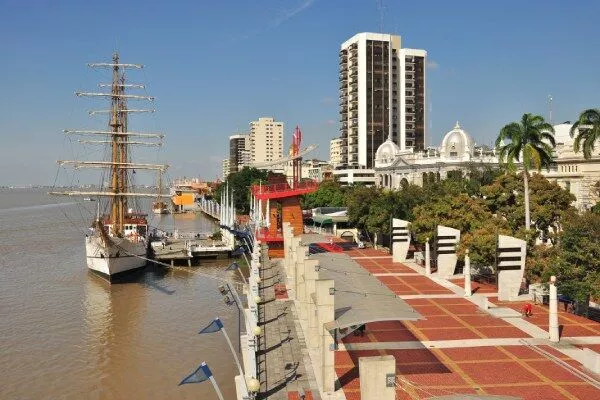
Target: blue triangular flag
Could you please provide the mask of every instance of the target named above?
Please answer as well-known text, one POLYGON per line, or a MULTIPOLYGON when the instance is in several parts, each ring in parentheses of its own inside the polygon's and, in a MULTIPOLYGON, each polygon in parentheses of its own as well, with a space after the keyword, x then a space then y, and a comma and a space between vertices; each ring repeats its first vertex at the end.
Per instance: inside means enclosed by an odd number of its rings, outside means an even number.
POLYGON ((193 373, 189 375, 180 382, 179 385, 187 384, 192 383, 199 383, 207 380, 213 375, 204 361, 193 373))
POLYGON ((208 333, 213 333, 219 331, 223 328, 223 325, 219 318, 217 317, 207 326, 199 332, 199 334, 208 333))
POLYGON ((245 253, 245 247, 243 246, 239 246, 238 248, 234 250, 231 254, 233 256, 237 256, 242 254, 245 253))
POLYGON ((233 262, 233 263, 225 269, 228 271, 235 270, 239 268, 239 264, 237 262, 233 262))

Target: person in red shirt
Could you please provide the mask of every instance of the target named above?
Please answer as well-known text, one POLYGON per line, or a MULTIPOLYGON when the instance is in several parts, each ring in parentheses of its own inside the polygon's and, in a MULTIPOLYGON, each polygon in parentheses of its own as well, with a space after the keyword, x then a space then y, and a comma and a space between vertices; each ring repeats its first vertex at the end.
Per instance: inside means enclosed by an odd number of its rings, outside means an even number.
POLYGON ((530 317, 532 314, 532 307, 531 303, 526 303, 523 307, 522 312, 523 316, 530 317))

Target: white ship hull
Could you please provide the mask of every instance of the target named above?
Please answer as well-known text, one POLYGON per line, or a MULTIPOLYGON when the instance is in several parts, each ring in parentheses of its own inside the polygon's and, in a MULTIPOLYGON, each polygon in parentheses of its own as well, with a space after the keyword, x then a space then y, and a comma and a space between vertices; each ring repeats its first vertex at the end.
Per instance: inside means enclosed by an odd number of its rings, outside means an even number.
POLYGON ((113 243, 106 246, 100 237, 93 235, 86 238, 86 253, 87 265, 89 269, 110 279, 117 275, 146 266, 146 244, 142 241, 134 242, 127 239, 111 237, 113 243))

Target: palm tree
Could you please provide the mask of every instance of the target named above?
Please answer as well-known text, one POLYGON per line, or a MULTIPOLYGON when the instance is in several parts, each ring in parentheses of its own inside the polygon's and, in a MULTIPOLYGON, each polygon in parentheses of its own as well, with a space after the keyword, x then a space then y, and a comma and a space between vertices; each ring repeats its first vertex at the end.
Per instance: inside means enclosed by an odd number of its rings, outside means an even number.
POLYGON ((575 135, 577 130, 579 129, 574 142, 574 151, 579 152, 581 148, 583 150, 584 158, 588 159, 591 158, 595 142, 600 140, 600 109, 588 109, 581 113, 578 120, 574 123, 570 131, 571 138, 575 135))
POLYGON ((533 167, 539 172, 543 166, 547 167, 551 164, 553 150, 555 146, 554 133, 554 129, 552 125, 546 122, 542 116, 527 113, 522 116, 521 122, 513 122, 507 125, 502 128, 496 141, 496 147, 498 151, 500 163, 506 160, 509 167, 513 167, 515 161, 523 163, 525 214, 525 226, 528 231, 530 227, 529 186, 529 172, 533 167), (505 140, 511 141, 505 145, 505 140))

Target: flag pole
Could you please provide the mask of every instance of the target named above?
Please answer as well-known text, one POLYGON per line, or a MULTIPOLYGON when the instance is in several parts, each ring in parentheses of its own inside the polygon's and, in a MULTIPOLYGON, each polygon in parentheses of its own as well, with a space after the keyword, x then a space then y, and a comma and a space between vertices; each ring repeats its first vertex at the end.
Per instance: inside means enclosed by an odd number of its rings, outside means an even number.
POLYGON ((244 382, 244 385, 246 389, 246 392, 248 392, 248 389, 246 381, 245 374, 244 374, 238 357, 234 349, 231 341, 224 327, 221 328, 221 329, 233 356, 237 366, 240 374, 244 382))
POLYGON ((219 399, 220 400, 224 400, 223 394, 221 393, 220 389, 217 384, 215 378, 214 380, 214 376, 210 375, 209 379, 212 384, 217 395, 219 399))

